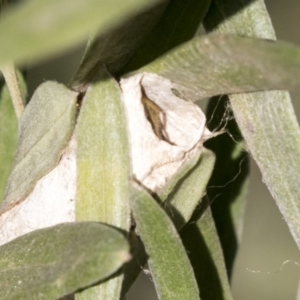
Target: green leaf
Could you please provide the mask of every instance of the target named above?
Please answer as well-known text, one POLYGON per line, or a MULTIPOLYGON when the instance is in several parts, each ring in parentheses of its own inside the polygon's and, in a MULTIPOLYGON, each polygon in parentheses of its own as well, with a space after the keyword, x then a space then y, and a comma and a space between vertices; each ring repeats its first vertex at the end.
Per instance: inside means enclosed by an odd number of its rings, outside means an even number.
POLYGON ((0 107, 0 163, 0 197, 1 201, 3 198, 5 187, 9 174, 13 160, 17 144, 17 128, 18 124, 14 110, 10 99, 7 90, 3 92, 3 87, 2 89, 0 107))
POLYGON ((196 279, 201 292, 201 300, 232 300, 232 297, 222 249, 210 208, 210 203, 206 197, 201 203, 201 208, 195 212, 192 219, 180 232, 183 242, 194 270, 196 279))
MULTIPOLYGON (((78 122, 78 126, 76 131, 77 145, 77 173, 76 220, 93 221, 98 221, 112 225, 129 232, 130 220, 129 195, 128 189, 130 166, 126 121, 120 97, 121 93, 117 82, 109 74, 103 74, 103 76, 95 83, 89 87, 83 100, 78 122)), ((101 285, 86 291, 83 295, 78 295, 78 299, 119 299, 119 295, 122 282, 122 275, 101 285)))
MULTIPOLYGON (((189 160, 185 162, 183 166, 172 176, 159 194, 158 198, 163 204, 164 208, 174 223, 177 229, 180 229, 190 218, 193 212, 203 196, 212 171, 214 166, 215 158, 214 154, 210 151, 204 148, 203 147, 203 152, 199 152, 189 160)), ((130 236, 133 247, 132 251, 135 259, 128 263, 125 268, 125 278, 123 283, 122 292, 123 296, 127 292, 137 277, 141 270, 141 265, 143 266, 147 260, 147 256, 145 252, 144 246, 136 235, 133 234, 130 236)))
POLYGON ((204 0, 200 1, 196 0, 187 0, 183 1, 179 0, 171 0, 161 19, 149 35, 134 57, 122 72, 123 74, 141 67, 147 64, 171 49, 193 38, 197 31, 209 7, 211 0, 204 0))
POLYGON ((99 36, 91 37, 89 42, 85 51, 84 57, 76 74, 71 83, 72 88, 83 91, 89 83, 93 82, 99 70, 99 66, 105 65, 107 69, 113 74, 119 72, 130 59, 134 56, 137 49, 138 48, 155 25, 162 14, 168 3, 168 1, 164 1, 146 11, 132 17, 124 23, 113 29, 99 36))
POLYGON ((95 222, 88 222, 86 223, 66 223, 43 229, 24 235, 0 247, 0 280, 1 298, 8 300, 56 299, 92 284, 109 276, 122 266, 129 258, 129 247, 123 235, 112 228, 95 222))
POLYGON ((46 82, 39 87, 35 92, 30 102, 27 106, 20 120, 20 129, 18 147, 15 159, 11 173, 9 177, 1 210, 3 212, 25 199, 29 195, 37 181, 43 176, 49 172, 56 166, 65 147, 71 136, 75 119, 76 109, 77 93, 71 91, 61 84, 54 82, 46 82))
POLYGON ((186 253, 176 229, 169 217, 150 195, 144 190, 136 186, 131 195, 131 206, 136 223, 138 232, 145 246, 146 251, 149 256, 149 265, 155 286, 160 299, 180 300, 185 299, 193 300, 194 299, 199 299, 199 292, 192 268, 186 253))
POLYGON ((1 89, 0 104, 0 166, 0 199, 2 200, 7 179, 10 171, 14 156, 17 144, 17 138, 18 122, 14 110, 7 88, 3 85, 1 89))
POLYGON ((129 193, 128 189, 129 179, 129 149, 127 137, 126 121, 121 100, 121 92, 117 82, 106 73, 99 81, 89 87, 83 100, 76 130, 77 148, 77 164, 78 170, 76 210, 76 219, 83 220, 91 219, 117 226, 125 230, 129 230, 129 193))
POLYGON ((259 167, 263 177, 264 182, 268 187, 286 221, 295 240, 300 249, 300 229, 298 221, 300 217, 299 187, 298 182, 300 163, 300 134, 299 127, 289 95, 272 92, 262 98, 253 95, 239 101, 235 97, 231 99, 233 109, 242 133, 247 143, 249 149, 259 167))
POLYGON ((2 46, 0 50, 0 64, 11 61, 20 62, 26 59, 35 60, 42 58, 74 45, 86 38, 90 32, 98 30, 101 34, 123 22, 130 16, 157 3, 160 0, 131 0, 127 1, 117 0, 84 0, 45 0, 41 1, 37 0, 24 1, 14 8, 5 11, 1 17, 0 24, 0 38, 2 46))
POLYGON ((258 0, 254 1, 250 0, 243 1, 235 0, 212 0, 212 2, 208 12, 204 19, 203 24, 206 30, 210 32, 213 31, 226 34, 233 34, 235 35, 261 38, 274 39, 275 35, 271 20, 267 12, 264 0, 258 0))
POLYGON ((193 101, 221 94, 246 92, 273 89, 287 89, 299 91, 300 63, 300 49, 288 43, 226 35, 211 34, 206 36, 197 37, 163 56, 147 66, 138 71, 153 73, 167 78, 174 82, 175 86, 182 98, 186 98, 193 101))
POLYGON ((205 193, 208 182, 211 176, 212 172, 214 168, 215 159, 215 155, 210 151, 202 147, 203 152, 201 152, 200 159, 197 156, 193 158, 196 162, 190 170, 179 179, 166 200, 164 204, 165 205, 165 209, 170 215, 177 228, 180 228, 189 221, 196 207, 205 193))
MULTIPOLYGON (((13 161, 17 145, 17 140, 18 122, 16 116, 9 93, 7 87, 2 83, 1 91, 0 96, 0 203, 2 200, 4 195, 4 191, 6 183, 13 161)), ((25 97, 26 93, 26 86, 22 75, 18 72, 18 77, 23 97, 25 97)))
POLYGON ((207 125, 210 130, 214 130, 221 127, 225 133, 207 141, 205 146, 213 151, 216 155, 216 164, 207 188, 207 194, 211 202, 212 211, 223 249, 227 269, 230 276, 240 239, 243 225, 242 221, 244 210, 246 203, 246 194, 249 172, 249 156, 245 149, 245 143, 238 128, 229 104, 227 97, 215 97, 210 100, 207 111, 207 118, 209 121, 207 125))
POLYGON ((202 152, 198 151, 195 155, 184 163, 171 178, 170 178, 159 192, 159 200, 163 202, 166 202, 169 196, 175 188, 178 183, 181 179, 185 180, 189 172, 199 163, 202 152))
MULTIPOLYGON (((236 119, 250 151, 261 171, 264 180, 284 217, 297 244, 300 249, 300 232, 299 223, 300 213, 299 190, 300 142, 300 136, 299 125, 296 119, 289 93, 277 92, 258 93, 245 95, 230 95, 230 100, 236 119)), ((212 18, 207 27, 211 29, 217 26, 222 33, 242 33, 235 28, 243 28, 243 34, 271 39, 276 39, 264 2, 259 0, 246 7, 241 7, 241 1, 230 1, 230 6, 226 5, 226 1, 218 4, 215 15, 223 18, 212 18), (227 22, 220 24, 227 17, 239 9, 240 13, 236 15, 234 23, 227 22), (259 15, 260 22, 256 22, 259 15)), ((296 68, 299 72, 300 51, 290 46, 284 48, 282 43, 268 43, 280 47, 275 51, 266 52, 261 63, 261 69, 267 71, 272 79, 279 75, 278 80, 289 90, 298 84, 299 91, 299 75, 296 68), (286 67, 281 70, 274 68, 269 64, 271 59, 276 67, 281 64, 286 67), (267 59, 266 55, 270 55, 270 60, 267 59)))

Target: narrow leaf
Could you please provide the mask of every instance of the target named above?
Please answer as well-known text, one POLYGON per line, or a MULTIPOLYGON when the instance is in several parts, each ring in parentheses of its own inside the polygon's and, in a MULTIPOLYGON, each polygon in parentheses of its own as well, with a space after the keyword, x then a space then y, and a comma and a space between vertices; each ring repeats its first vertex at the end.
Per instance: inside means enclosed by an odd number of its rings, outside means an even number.
MULTIPOLYGON (((241 138, 240 132, 229 108, 228 97, 216 98, 210 100, 208 111, 209 118, 211 117, 210 127, 225 126, 227 132, 234 137, 234 141, 230 136, 223 135, 208 143, 208 147, 217 153, 217 158, 216 169, 226 171, 224 172, 214 172, 210 182, 211 188, 207 189, 210 199, 215 199, 212 204, 212 210, 223 249, 228 275, 231 276, 235 257, 239 242, 241 238, 243 223, 243 218, 246 201, 246 195, 249 179, 247 175, 249 167, 249 160, 243 149, 247 147, 241 138), (221 126, 223 116, 230 120, 221 126)), ((251 3, 243 3, 239 1, 217 0, 213 0, 210 8, 204 20, 204 26, 206 30, 222 33, 246 36, 253 36, 262 38, 275 36, 270 19, 266 13, 264 1, 255 1, 251 3), (259 15, 260 22, 256 22, 259 15)), ((230 99, 237 97, 238 101, 245 99, 250 102, 249 94, 242 94, 238 95, 231 95, 230 99)), ((264 93, 257 93, 253 96, 265 103, 264 93)))
POLYGON ((84 54, 84 57, 76 74, 71 83, 72 88, 79 90, 84 90, 89 83, 93 82, 99 70, 99 66, 105 65, 107 69, 113 74, 119 72, 130 59, 134 56, 137 49, 143 42, 146 37, 155 25, 169 2, 165 0, 144 12, 132 17, 124 23, 113 29, 99 35, 91 37, 84 54))
POLYGON ((236 98, 231 99, 234 112, 248 147, 260 169, 264 180, 285 219, 298 246, 300 249, 300 229, 298 221, 300 217, 299 187, 298 183, 300 166, 300 135, 299 126, 288 94, 280 94, 276 92, 265 95, 263 100, 261 98, 254 95, 240 101, 236 98), (265 103, 261 106, 262 102, 265 103))
MULTIPOLYGON (((203 196, 212 171, 214 166, 215 157, 213 153, 203 147, 203 152, 200 152, 189 160, 185 162, 183 166, 175 173, 160 192, 158 196, 160 201, 164 202, 163 207, 174 223, 177 229, 181 229, 190 218, 193 212, 203 196)), ((126 264, 125 271, 125 277, 122 289, 122 294, 126 294, 140 272, 142 266, 146 263, 147 257, 144 247, 139 238, 134 233, 130 236, 133 247, 132 251, 135 259, 126 264)))
POLYGON ((209 10, 203 21, 203 24, 206 30, 210 32, 212 31, 227 34, 260 38, 275 39, 275 34, 270 17, 267 12, 265 2, 264 0, 258 0, 254 1, 250 0, 243 1, 235 0, 212 0, 209 10), (257 21, 259 17, 259 22, 257 21))
MULTIPOLYGON (((18 124, 16 116, 9 93, 7 88, 4 84, 2 81, 0 96, 0 204, 3 198, 5 186, 13 161, 17 145, 17 140, 18 124)), ((19 72, 18 75, 19 83, 20 85, 23 98, 26 96, 26 86, 22 76, 19 72)))
POLYGON ((55 167, 59 160, 63 150, 70 138, 72 133, 75 120, 76 109, 77 93, 71 91, 64 86, 55 82, 46 82, 39 87, 35 92, 30 102, 27 106, 20 120, 20 129, 18 147, 17 152, 11 173, 9 177, 1 210, 2 212, 15 205, 25 199, 32 190, 37 181, 55 167))
POLYGON ((163 210, 147 192, 136 186, 132 192, 131 201, 131 205, 136 223, 138 232, 144 244, 149 257, 149 265, 155 286, 160 299, 180 300, 185 299, 200 299, 198 289, 191 265, 175 227, 172 222, 163 210))
POLYGON ((130 16, 158 2, 160 0, 131 0, 127 1, 117 0, 112 1, 106 0, 99 1, 97 0, 46 0, 42 1, 36 0, 29 0, 21 3, 14 8, 4 12, 0 22, 0 39, 3 46, 0 50, 0 64, 12 61, 19 62, 28 59, 32 59, 36 60, 65 49, 85 39, 90 32, 98 30, 103 33, 126 20, 130 16))
POLYGON ((204 0, 200 1, 196 0, 188 0, 184 1, 178 0, 171 0, 162 17, 158 23, 149 35, 134 57, 122 72, 123 74, 141 67, 147 64, 171 49, 193 38, 197 31, 209 7, 211 0, 204 0))
POLYGON ((1 201, 3 196, 6 183, 10 170, 17 144, 17 137, 18 123, 10 97, 7 89, 3 84, 1 89, 0 108, 0 195, 1 201))
POLYGON ((179 95, 184 98, 194 101, 215 95, 237 93, 273 89, 287 89, 299 91, 300 63, 300 49, 288 43, 226 35, 210 34, 212 35, 197 37, 173 50, 142 69, 140 71, 155 73, 171 80, 176 84, 179 95))
MULTIPOLYGON (((289 94, 282 92, 268 92, 243 95, 234 95, 230 96, 231 105, 240 128, 249 149, 260 169, 264 180, 284 217, 297 244, 300 249, 300 235, 299 224, 300 212, 299 191, 300 145, 300 132, 289 94)), ((226 1, 216 9, 215 16, 207 26, 208 30, 217 27, 223 33, 240 33, 236 28, 243 28, 243 33, 251 36, 275 39, 275 35, 264 2, 260 0, 254 2, 246 9, 241 9, 241 1, 230 1, 230 6, 226 5, 226 1), (241 13, 236 15, 234 24, 227 22, 223 25, 219 25, 226 16, 228 17, 239 8, 241 13), (261 22, 256 22, 259 14, 261 22)), ((280 43, 269 42, 269 44, 279 46, 276 51, 267 52, 261 57, 266 60, 261 62, 262 69, 269 73, 269 77, 280 76, 276 79, 284 84, 286 89, 293 89, 298 84, 299 91, 299 72, 300 53, 299 49, 284 46, 280 43), (265 55, 269 55, 275 66, 286 65, 284 69, 273 69, 265 55)))
POLYGON ((183 225, 189 221, 196 207, 205 193, 207 184, 209 180, 213 170, 215 161, 215 155, 210 151, 204 148, 202 153, 196 164, 178 181, 176 185, 172 190, 167 199, 165 205, 166 205, 165 209, 170 215, 177 228, 181 228, 183 225))
POLYGON ((77 145, 77 156, 78 176, 76 208, 76 219, 83 220, 91 219, 107 223, 121 228, 125 230, 129 230, 129 205, 128 200, 129 196, 128 191, 129 169, 129 154, 125 116, 120 98, 121 94, 118 84, 112 77, 105 75, 97 82, 89 87, 83 101, 76 131, 77 145))
POLYGON ((163 187, 159 192, 159 200, 163 202, 167 201, 167 200, 169 196, 175 188, 179 181, 182 179, 184 180, 188 173, 196 166, 200 159, 201 155, 201 151, 198 151, 193 157, 185 162, 177 171, 166 183, 163 187))
POLYGON ((209 121, 207 125, 210 130, 214 130, 217 128, 221 128, 226 132, 206 142, 206 147, 212 150, 216 155, 216 164, 207 188, 207 194, 211 202, 211 207, 214 218, 225 257, 226 267, 230 276, 233 269, 233 265, 241 237, 243 213, 246 203, 246 193, 249 175, 249 156, 245 149, 245 142, 242 137, 235 120, 228 101, 228 97, 215 97, 210 100, 207 111, 207 117, 209 121))
POLYGON ((92 284, 109 276, 122 266, 129 258, 129 248, 124 236, 112 228, 98 223, 90 222, 88 223, 67 223, 35 231, 18 238, 0 247, 0 280, 1 298, 8 300, 56 299, 92 284))
MULTIPOLYGON (((83 100, 76 133, 78 146, 77 151, 77 168, 78 172, 77 185, 76 216, 76 220, 93 221, 98 221, 112 225, 129 232, 130 220, 129 197, 128 185, 129 183, 129 154, 125 116, 120 98, 121 94, 117 83, 109 74, 105 74, 98 81, 89 87, 83 100)), ((84 292, 75 297, 79 299, 119 299, 119 295, 123 278, 121 273, 120 276, 84 292)))
POLYGON ((185 247, 194 270, 196 279, 200 288, 202 300, 232 300, 229 282, 226 270, 224 258, 222 249, 210 208, 210 204, 207 198, 202 201, 200 209, 196 211, 190 223, 185 226, 180 233, 185 247))

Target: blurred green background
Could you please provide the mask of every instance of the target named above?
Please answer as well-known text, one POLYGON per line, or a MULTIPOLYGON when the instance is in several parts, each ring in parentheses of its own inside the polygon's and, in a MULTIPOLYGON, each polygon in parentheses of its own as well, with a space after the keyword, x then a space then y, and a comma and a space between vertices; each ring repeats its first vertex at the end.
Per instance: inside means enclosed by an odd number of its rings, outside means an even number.
MULTIPOLYGON (((238 253, 232 277, 233 295, 235 300, 300 300, 300 285, 298 290, 300 267, 300 254, 276 205, 262 181, 261 174, 252 160, 251 171, 251 180, 245 216, 243 238, 238 253)), ((46 80, 54 80, 68 84, 80 61, 84 49, 83 45, 60 56, 35 66, 31 66, 28 72, 29 88, 30 94, 42 82, 46 80)), ((288 41, 300 46, 300 0, 267 0, 266 4, 273 22, 278 39, 288 41)), ((127 300, 157 300, 152 282, 143 274, 127 296, 127 300)), ((297 114, 300 117, 300 95, 292 95, 297 114)))

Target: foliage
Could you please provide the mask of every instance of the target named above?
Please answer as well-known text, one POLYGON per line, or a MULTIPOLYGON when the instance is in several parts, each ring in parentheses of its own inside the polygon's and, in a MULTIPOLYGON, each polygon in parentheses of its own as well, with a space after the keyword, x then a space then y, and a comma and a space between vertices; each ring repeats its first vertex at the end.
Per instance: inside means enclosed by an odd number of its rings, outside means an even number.
MULTIPOLYGON (((300 49, 287 43, 277 42, 263 1, 213 0, 166 1, 150 0, 137 1, 30 0, 19 3, 1 0, 0 37, 0 65, 15 108, 17 91, 24 101, 26 90, 22 74, 14 75, 12 61, 22 68, 27 60, 35 62, 56 54, 88 39, 87 47, 79 68, 67 87, 55 82, 47 82, 38 87, 21 116, 15 119, 6 88, 2 87, 0 97, 0 158, 1 162, 0 195, 4 195, 0 213, 0 233, 10 221, 7 214, 18 212, 41 178, 47 177, 60 163, 73 138, 76 142, 76 197, 70 222, 45 229, 38 229, 0 246, 0 287, 5 299, 56 299, 75 292, 75 299, 119 299, 125 296, 147 260, 159 299, 232 299, 229 272, 232 268, 241 233, 243 211, 248 180, 248 162, 245 149, 251 153, 299 248, 300 247, 299 224, 300 210, 298 181, 300 161, 300 131, 288 93, 270 90, 299 90, 300 66, 300 49), (121 101, 123 97, 122 80, 141 73, 145 77, 150 73, 170 84, 172 93, 187 106, 194 102, 211 97, 208 111, 209 129, 203 128, 200 141, 194 149, 184 152, 182 163, 162 187, 152 190, 136 178, 132 169, 134 158, 127 126, 127 116, 121 101), (224 186, 220 202, 210 204, 218 195, 217 186, 224 186), (222 133, 227 131, 235 135, 235 141, 222 133), (238 173, 236 180, 229 185, 225 185, 238 173), (133 258, 129 261, 129 244, 133 258), (199 35, 203 27, 207 34, 199 35), (209 136, 214 138, 202 145, 209 136), (226 95, 220 100, 217 95, 226 95), (19 137, 16 145, 17 130, 19 137)), ((144 98, 146 91, 141 88, 140 97, 143 102, 148 127, 159 137, 159 148, 170 142, 166 127, 161 118, 156 119, 157 105, 144 98)), ((60 192, 47 190, 54 199, 60 192)), ((164 119, 171 117, 165 112, 164 119)))

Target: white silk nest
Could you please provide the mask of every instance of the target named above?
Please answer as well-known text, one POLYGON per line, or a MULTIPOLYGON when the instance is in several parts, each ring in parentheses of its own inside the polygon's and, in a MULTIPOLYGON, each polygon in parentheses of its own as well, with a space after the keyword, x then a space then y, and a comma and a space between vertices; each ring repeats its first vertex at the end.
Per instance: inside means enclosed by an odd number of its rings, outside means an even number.
MULTIPOLYGON (((206 120, 205 116, 199 107, 192 102, 178 97, 177 93, 174 89, 171 81, 153 74, 142 73, 121 80, 120 85, 122 93, 121 99, 124 105, 127 121, 131 155, 131 160, 133 179, 150 191, 157 193, 184 162, 193 156, 196 152, 201 151, 204 141, 214 135, 205 127, 206 120), (158 136, 154 129, 142 99, 144 95, 156 109, 158 126, 162 132, 162 136, 158 136)), ((22 202, 0 216, 0 244, 4 244, 17 237, 34 230, 55 225, 59 223, 75 221, 76 177, 76 144, 75 135, 73 135, 60 160, 59 164, 50 172, 39 180, 30 195, 22 202)))

